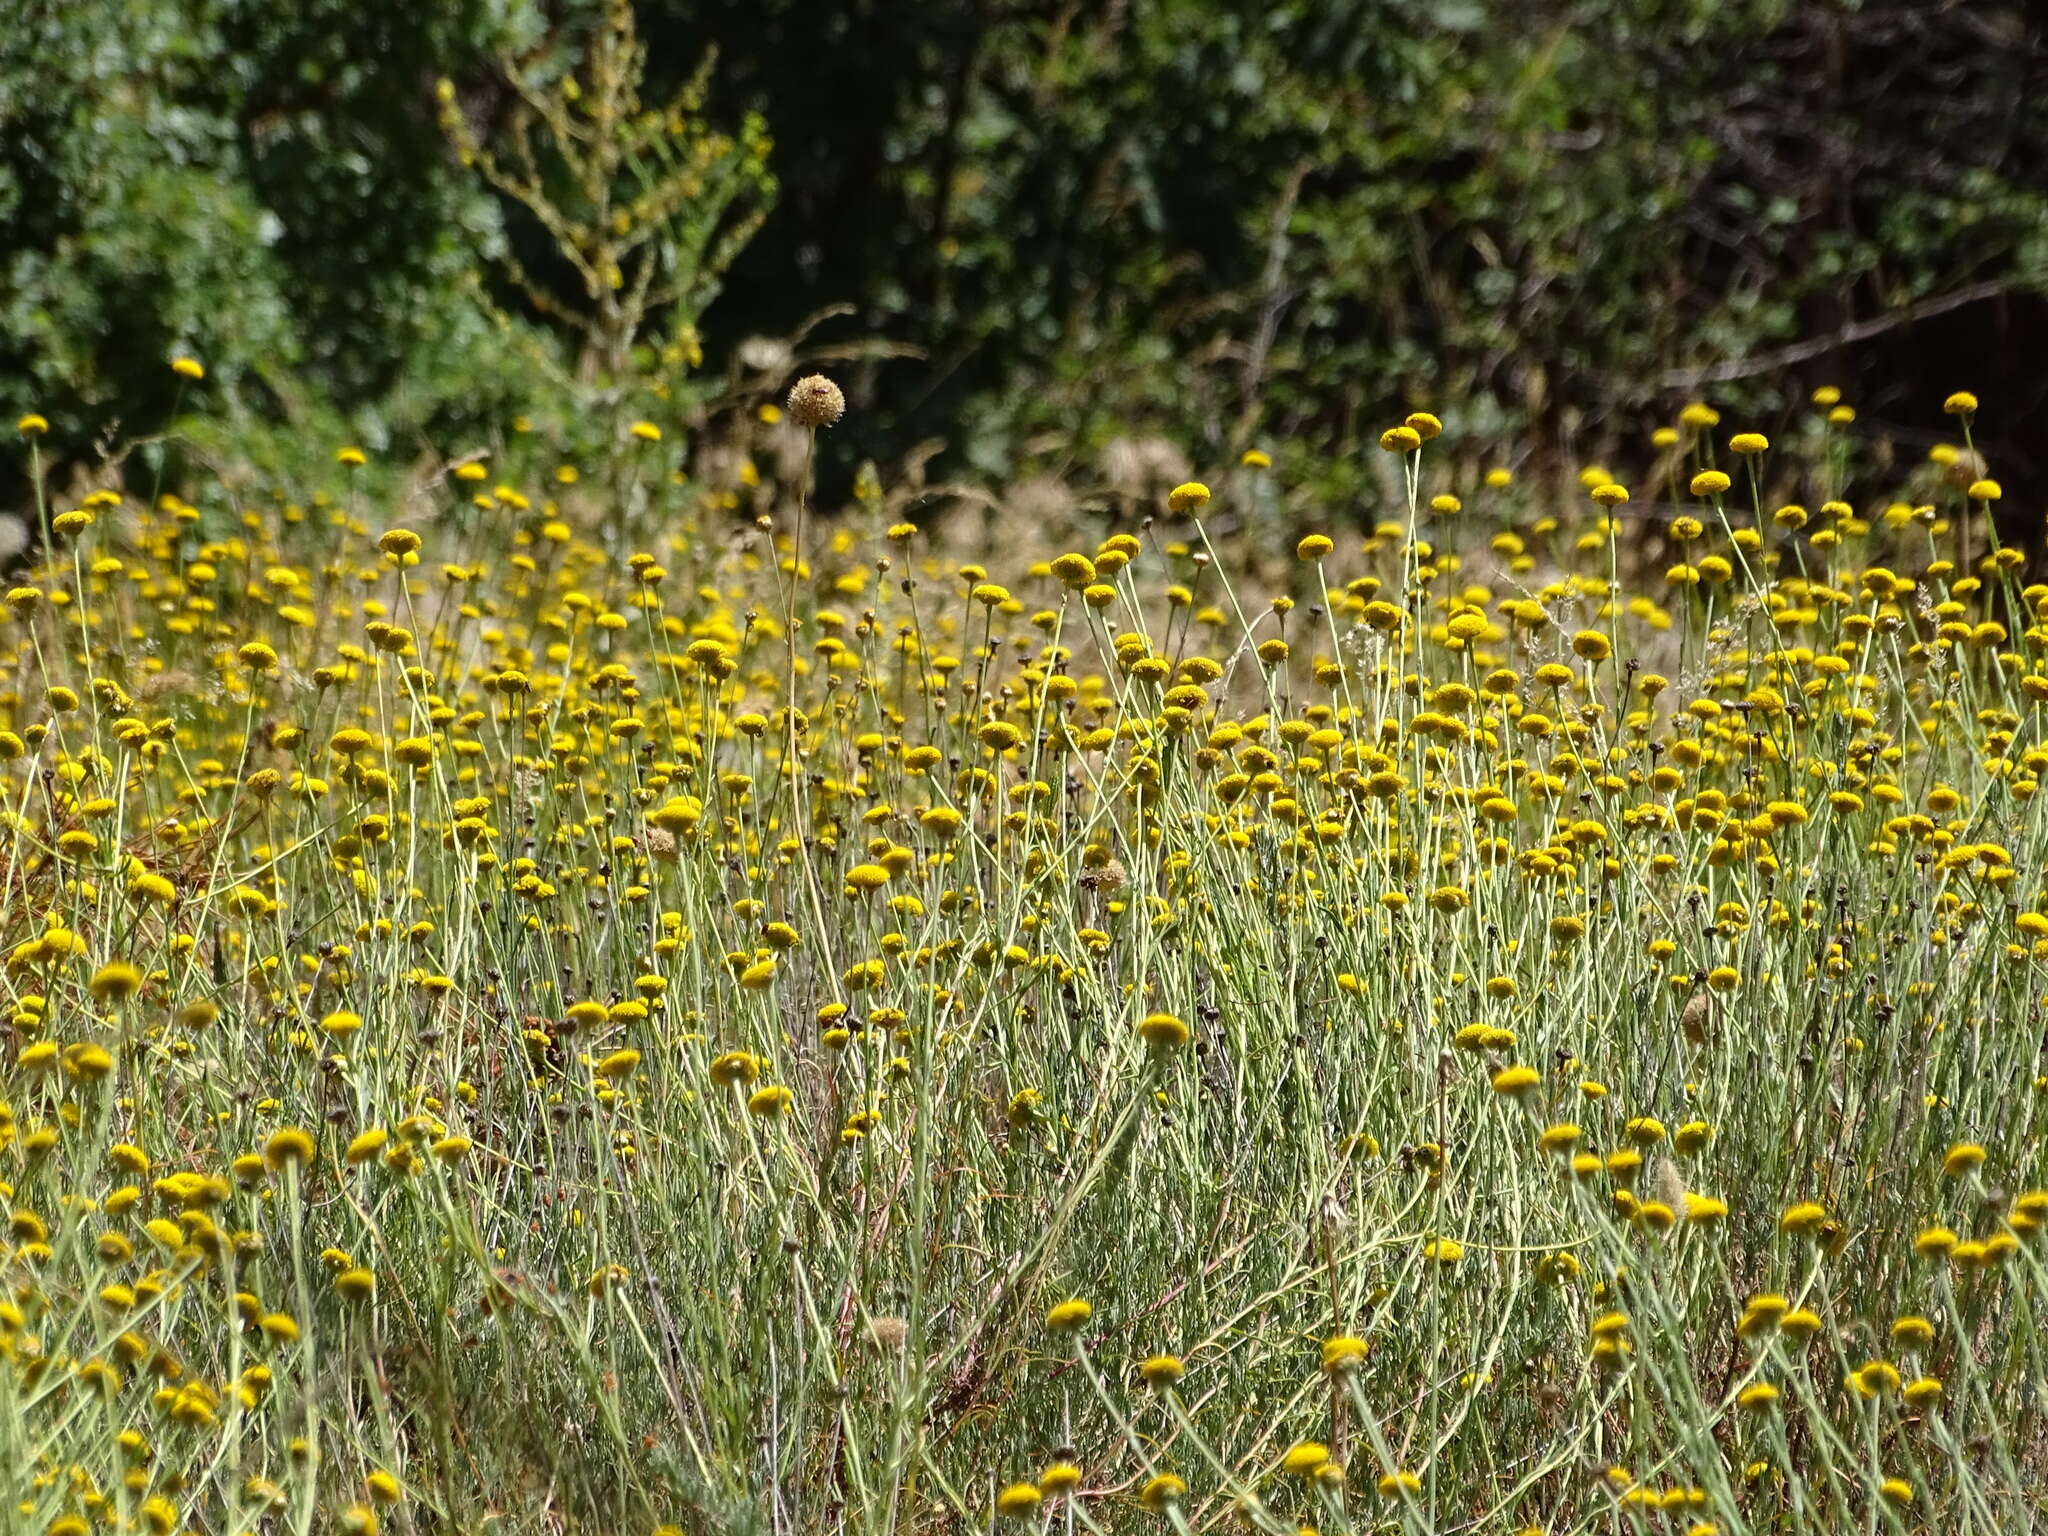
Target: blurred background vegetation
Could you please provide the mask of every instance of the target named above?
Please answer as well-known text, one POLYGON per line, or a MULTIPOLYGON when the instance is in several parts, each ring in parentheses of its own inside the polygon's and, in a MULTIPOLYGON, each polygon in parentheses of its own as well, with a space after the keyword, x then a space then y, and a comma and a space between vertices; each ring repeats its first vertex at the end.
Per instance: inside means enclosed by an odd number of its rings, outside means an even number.
POLYGON ((1344 497, 1375 468, 1360 448, 1399 410, 1438 407, 1469 437, 1517 437, 1537 469, 1634 441, 1684 399, 1706 394, 1762 423, 1818 383, 1841 384, 1869 424, 1910 446, 1950 387, 1984 394, 1989 452, 2013 495, 2039 497, 2048 462, 2048 12, 2026 0, 964 0, 238 0, 19 0, 0 36, 0 410, 47 414, 59 462, 163 435, 202 457, 232 432, 237 444, 360 441, 394 459, 463 452, 521 413, 574 449, 645 416, 686 456, 706 423, 772 398, 799 362, 828 362, 855 407, 828 445, 828 489, 858 465, 1001 487, 1027 478, 1126 493, 1269 446, 1294 483, 1344 497), (166 366, 177 353, 203 359, 208 379, 186 387, 166 366))

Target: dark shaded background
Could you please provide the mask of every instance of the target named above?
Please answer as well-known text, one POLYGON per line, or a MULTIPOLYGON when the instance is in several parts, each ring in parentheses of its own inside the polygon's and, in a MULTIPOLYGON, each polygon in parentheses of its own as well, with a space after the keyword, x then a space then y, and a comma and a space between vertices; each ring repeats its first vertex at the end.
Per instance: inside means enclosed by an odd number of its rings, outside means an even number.
MULTIPOLYGON (((639 0, 651 98, 662 97, 716 48, 707 113, 760 112, 774 136, 778 200, 703 318, 705 381, 723 377, 743 337, 787 332, 827 304, 853 306, 812 333, 819 344, 887 340, 917 354, 843 365, 856 410, 832 441, 828 475, 942 442, 931 472, 996 480, 1035 468, 1088 474, 1111 437, 1159 438, 1202 465, 1261 443, 1338 496, 1361 485, 1360 449, 1395 410, 1437 405, 1475 434, 1518 435, 1544 466, 1625 444, 1699 394, 1768 424, 1821 382, 1842 386, 1870 429, 1911 449, 1934 440, 1941 395, 1967 385, 1985 397, 1984 442, 2015 510, 2048 486, 2048 12, 2023 0, 1516 0, 1122 0, 639 0)), ((545 342, 548 328, 482 255, 500 240, 553 276, 539 230, 457 163, 435 119, 434 80, 448 74, 485 138, 509 108, 499 56, 572 59, 598 8, 572 0, 497 12, 479 0, 425 6, 376 0, 32 0, 0 37, 0 409, 49 414, 59 457, 163 428, 180 401, 164 361, 184 349, 208 361, 210 397, 250 421, 441 445, 548 401, 475 295, 481 289, 545 342)))

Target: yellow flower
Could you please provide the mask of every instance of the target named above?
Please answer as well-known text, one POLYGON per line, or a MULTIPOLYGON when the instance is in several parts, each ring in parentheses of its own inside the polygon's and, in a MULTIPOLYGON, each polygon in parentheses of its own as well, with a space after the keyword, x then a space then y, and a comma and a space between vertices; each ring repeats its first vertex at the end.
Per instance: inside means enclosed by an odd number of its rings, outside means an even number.
POLYGON ((1522 1064, 1503 1067, 1494 1073, 1491 1080, 1493 1092, 1503 1096, 1516 1096, 1532 1091, 1540 1086, 1542 1076, 1535 1068, 1522 1064))
POLYGON ((309 1133, 300 1128, 286 1128, 275 1132, 265 1143, 263 1156, 266 1163, 272 1170, 280 1170, 289 1165, 303 1165, 310 1162, 315 1152, 315 1141, 309 1133))
POLYGON ((1321 1348, 1321 1369, 1327 1375, 1340 1375, 1358 1368, 1364 1364, 1369 1348, 1367 1340, 1349 1335, 1337 1335, 1323 1341, 1321 1348))
POLYGON ((1954 1179, 1975 1170, 1983 1164, 1986 1158, 1986 1148, 1974 1143, 1965 1142, 1954 1145, 1946 1154, 1943 1163, 1944 1175, 1954 1179))
POLYGON ((1138 1034, 1148 1045, 1161 1050, 1169 1050, 1185 1045, 1190 1037, 1190 1030, 1182 1020, 1168 1013, 1156 1012, 1145 1017, 1138 1026, 1138 1034))
POLYGON ((660 441, 662 436, 660 428, 650 421, 638 420, 633 423, 629 430, 630 437, 640 441, 651 443, 660 441))
POLYGON ((1305 1477, 1311 1475, 1324 1463, 1331 1459, 1328 1446, 1319 1442, 1305 1441, 1294 1444, 1284 1455, 1279 1468, 1287 1474, 1305 1477))
POLYGON ((1161 1390, 1179 1383, 1185 1377, 1185 1366, 1179 1358, 1169 1355, 1158 1355, 1147 1359, 1140 1364, 1139 1373, 1146 1385, 1156 1390, 1161 1390))
POLYGON ((1973 393, 1966 391, 1956 391, 1947 396, 1942 408, 1945 413, 1955 415, 1970 415, 1979 409, 1979 400, 1973 393))
POLYGON ((1183 1500, 1187 1492, 1187 1486, 1181 1478, 1168 1472, 1152 1476, 1143 1486, 1138 1496, 1141 1507, 1152 1513, 1159 1514, 1183 1500))
POLYGON ((1185 482, 1175 487, 1168 495, 1168 508, 1176 513, 1198 510, 1207 504, 1211 496, 1209 488, 1201 482, 1185 482))
POLYGON ((1080 1485, 1082 1478, 1081 1468, 1070 1462, 1062 1461, 1048 1465, 1039 1478, 1039 1487, 1046 1496, 1057 1497, 1071 1492, 1080 1485))
POLYGON ((335 457, 336 463, 345 467, 362 467, 366 462, 366 456, 361 448, 353 446, 345 446, 336 451, 335 457))
POLYGON ((1092 1305, 1085 1300, 1074 1298, 1055 1305, 1046 1315, 1046 1327, 1055 1332, 1072 1332, 1085 1326, 1092 1317, 1092 1305))
POLYGON ((1026 1482, 1007 1484, 995 1497, 995 1510, 998 1515, 1007 1518, 1023 1519, 1034 1515, 1040 1507, 1042 1496, 1039 1486, 1026 1482))
POLYGON ((1758 1381, 1743 1388, 1737 1395, 1736 1401, 1740 1407, 1755 1412, 1762 1412, 1774 1406, 1780 1399, 1780 1390, 1770 1382, 1758 1381))
POLYGON ((121 1002, 134 995, 139 990, 143 979, 141 971, 131 963, 116 961, 100 967, 87 984, 91 993, 100 1002, 121 1002))
POLYGON ((1815 1202, 1798 1202, 1788 1207, 1781 1216, 1779 1224, 1782 1232, 1799 1235, 1812 1235, 1818 1232, 1828 1216, 1825 1207, 1815 1202))

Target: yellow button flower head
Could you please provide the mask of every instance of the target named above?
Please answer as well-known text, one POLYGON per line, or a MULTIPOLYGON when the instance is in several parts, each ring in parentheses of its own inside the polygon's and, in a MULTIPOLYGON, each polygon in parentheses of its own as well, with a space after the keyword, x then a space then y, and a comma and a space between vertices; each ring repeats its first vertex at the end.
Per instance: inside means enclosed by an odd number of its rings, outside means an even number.
POLYGON ((88 985, 93 997, 102 1002, 120 1002, 132 996, 140 987, 143 979, 141 971, 133 965, 123 961, 115 961, 101 967, 95 972, 88 985))
POLYGON ((1967 391, 1956 391, 1947 396, 1942 407, 1944 412, 1952 415, 1965 416, 1975 413, 1979 407, 1978 397, 1967 391))
POLYGON ((1145 1042, 1156 1049, 1169 1050, 1185 1045, 1190 1037, 1190 1031, 1185 1022, 1173 1015, 1161 1011, 1146 1016, 1138 1026, 1138 1033, 1145 1042))
POLYGON ((1517 1064, 1501 1068, 1492 1075, 1491 1084, 1494 1092, 1505 1097, 1519 1096, 1531 1092, 1540 1087, 1541 1075, 1536 1069, 1525 1064, 1517 1064))
POLYGON ((995 1509, 998 1516, 1015 1519, 1026 1519, 1036 1513, 1042 1501, 1042 1494, 1038 1486, 1028 1482, 1018 1482, 1003 1487, 995 1497, 995 1509))
POLYGON ((1364 1364, 1369 1348, 1368 1342, 1361 1338, 1349 1335, 1337 1335, 1324 1340, 1321 1347, 1321 1369, 1327 1375, 1339 1375, 1357 1369, 1364 1364))
POLYGON ((181 378, 193 381, 202 380, 205 375, 204 367, 199 361, 189 356, 180 355, 172 359, 170 366, 173 372, 181 378))
POLYGON ((26 437, 35 437, 45 434, 49 429, 49 424, 46 418, 36 413, 28 413, 19 418, 16 424, 17 432, 26 437))
POLYGON ((1186 1371, 1184 1363, 1177 1357, 1170 1355, 1157 1355, 1142 1362, 1139 1367, 1139 1374, 1146 1385, 1155 1390, 1163 1390, 1177 1384, 1184 1378, 1186 1371))
POLYGON ((1696 496, 1706 497, 1717 495, 1727 491, 1732 483, 1728 475, 1718 470, 1704 470, 1694 475, 1690 483, 1691 493, 1696 496))
POLYGON ((1768 439, 1764 434, 1753 432, 1736 433, 1730 440, 1729 445, 1731 451, 1739 455, 1756 455, 1767 451, 1770 445, 1768 439))
POLYGON ((1937 1225, 1921 1230, 1914 1239, 1915 1253, 1924 1258, 1945 1258, 1957 1248, 1959 1241, 1957 1234, 1946 1226, 1937 1225))
POLYGON ((1070 1492, 1079 1486, 1082 1479, 1081 1469, 1071 1462, 1061 1461, 1049 1465, 1039 1478, 1039 1486, 1044 1494, 1051 1497, 1057 1497, 1070 1492))
POLYGON ((1788 1234, 1811 1235, 1817 1233, 1828 1216, 1825 1207, 1816 1202, 1796 1202, 1784 1211, 1780 1219, 1780 1230, 1788 1234))
POLYGON ((302 1165, 310 1162, 315 1152, 315 1141, 308 1131, 297 1128, 286 1128, 273 1133, 264 1145, 264 1161, 274 1171, 292 1165, 302 1165))
POLYGON ((336 451, 335 459, 338 464, 348 468, 361 467, 366 463, 366 455, 362 449, 352 445, 343 447, 336 451))
POLYGON ((1092 1317, 1092 1305, 1084 1299, 1071 1298, 1052 1307, 1046 1315, 1046 1326, 1052 1331, 1058 1333, 1073 1332, 1085 1326, 1092 1317))
POLYGON ((1419 448, 1423 440, 1421 434, 1412 427, 1405 425, 1390 428, 1382 433, 1379 442, 1383 450, 1393 453, 1411 452, 1419 448))
POLYGON ((774 1118, 787 1113, 792 1109, 794 1101, 792 1091, 785 1085, 775 1085, 757 1088, 748 1098, 748 1112, 758 1118, 774 1118))
POLYGON ((1187 1494, 1187 1485, 1180 1477, 1169 1473, 1161 1473, 1150 1478, 1139 1491, 1139 1504, 1150 1513, 1160 1514, 1181 1502, 1187 1494))
POLYGON ((1199 511, 1211 498, 1211 492, 1205 483, 1189 481, 1178 485, 1171 490, 1167 498, 1169 509, 1175 512, 1199 511))
POLYGON ((1296 1443, 1283 1456, 1280 1466, 1281 1470, 1290 1475, 1307 1477, 1331 1457, 1328 1446, 1319 1442, 1305 1441, 1296 1443))
POLYGON ((1984 1147, 1976 1143, 1964 1142, 1952 1146, 1944 1157, 1943 1168, 1944 1174, 1952 1179, 1974 1171, 1984 1163, 1987 1154, 1984 1147))

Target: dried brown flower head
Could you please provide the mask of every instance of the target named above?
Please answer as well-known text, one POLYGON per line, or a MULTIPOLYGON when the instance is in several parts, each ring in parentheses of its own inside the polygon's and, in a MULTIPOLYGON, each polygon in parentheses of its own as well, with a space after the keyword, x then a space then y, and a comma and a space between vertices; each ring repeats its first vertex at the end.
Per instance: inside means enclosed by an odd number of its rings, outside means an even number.
POLYGON ((845 399, 840 387, 822 375, 812 374, 799 379, 791 389, 786 402, 789 414, 799 426, 810 430, 833 425, 844 415, 845 399))

